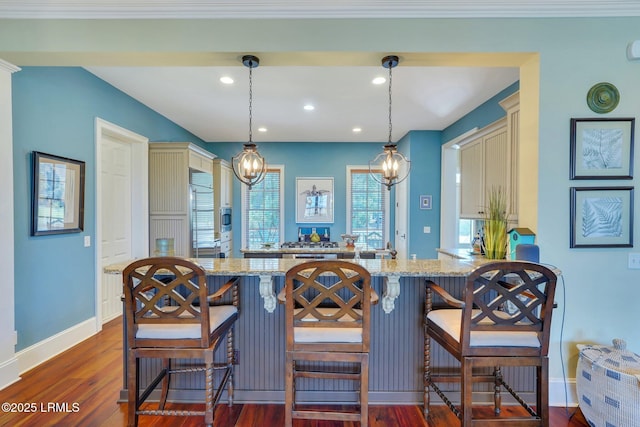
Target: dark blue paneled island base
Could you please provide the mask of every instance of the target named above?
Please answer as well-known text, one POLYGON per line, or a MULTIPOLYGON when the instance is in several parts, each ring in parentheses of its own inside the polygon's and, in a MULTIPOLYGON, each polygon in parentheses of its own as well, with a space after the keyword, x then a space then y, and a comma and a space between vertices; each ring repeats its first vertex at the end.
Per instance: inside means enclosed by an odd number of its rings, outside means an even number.
MULTIPOLYGON (((424 361, 423 320, 426 277, 434 280, 454 295, 460 295, 466 274, 484 260, 464 261, 415 260, 411 261, 391 260, 360 260, 373 273, 372 286, 380 296, 388 294, 388 282, 399 282, 399 293, 393 302, 394 307, 387 313, 381 303, 371 309, 370 404, 421 404, 423 400, 423 365, 424 361), (437 275, 428 275, 430 271, 441 273, 437 275), (399 275, 389 279, 392 274, 399 275)), ((237 361, 234 377, 234 402, 284 403, 284 306, 276 305, 272 312, 266 311, 265 278, 272 280, 273 292, 277 293, 284 286, 284 271, 301 260, 268 260, 269 267, 245 264, 264 260, 228 260, 201 260, 207 272, 210 292, 215 291, 232 276, 241 276, 239 316, 235 330, 237 361)), ((340 402, 356 401, 353 384, 348 381, 303 380, 297 382, 300 398, 305 401, 340 402)), ((170 399, 176 401, 203 401, 204 377, 197 373, 183 375, 172 384, 170 399)), ((533 375, 529 371, 504 369, 504 373, 515 389, 534 392, 533 375)), ((457 368, 458 362, 434 344, 431 356, 438 366, 457 368)), ((141 360, 143 383, 154 377, 161 364, 155 360, 141 360)), ((493 389, 489 386, 478 398, 490 403, 493 398, 493 389)), ((105 272, 115 274, 122 270, 125 265, 106 267, 105 272)), ((224 348, 219 350, 219 360, 225 360, 224 348)), ((126 390, 122 389, 120 398, 126 402, 126 390)))

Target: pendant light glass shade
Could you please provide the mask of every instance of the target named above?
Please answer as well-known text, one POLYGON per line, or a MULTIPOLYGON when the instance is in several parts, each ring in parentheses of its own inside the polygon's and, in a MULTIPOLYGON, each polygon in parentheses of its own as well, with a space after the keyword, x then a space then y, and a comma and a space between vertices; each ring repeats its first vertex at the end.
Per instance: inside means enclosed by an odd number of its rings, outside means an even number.
POLYGON ((369 162, 369 170, 372 177, 378 182, 386 186, 389 191, 393 185, 403 181, 408 177, 410 170, 410 162, 404 155, 397 151, 397 146, 392 141, 392 68, 398 65, 399 57, 393 56, 387 56, 382 59, 382 66, 389 69, 389 125, 388 142, 383 148, 383 152, 378 154, 374 159, 369 162))
POLYGON ((235 175, 239 181, 248 186, 249 190, 264 179, 266 170, 266 163, 264 159, 257 150, 257 146, 252 142, 252 69, 259 65, 259 58, 251 55, 245 55, 242 59, 244 65, 249 68, 249 141, 245 143, 241 152, 232 157, 232 168, 235 175))
POLYGON ((374 159, 369 162, 369 169, 372 176, 376 181, 384 185, 390 190, 392 186, 405 180, 408 176, 410 168, 410 162, 405 156, 398 152, 396 144, 388 144, 383 147, 383 152, 379 153, 374 159))
POLYGON ((251 143, 246 143, 243 150, 232 158, 232 166, 235 176, 250 189, 264 179, 266 168, 266 163, 263 158, 259 153, 255 144, 251 143))

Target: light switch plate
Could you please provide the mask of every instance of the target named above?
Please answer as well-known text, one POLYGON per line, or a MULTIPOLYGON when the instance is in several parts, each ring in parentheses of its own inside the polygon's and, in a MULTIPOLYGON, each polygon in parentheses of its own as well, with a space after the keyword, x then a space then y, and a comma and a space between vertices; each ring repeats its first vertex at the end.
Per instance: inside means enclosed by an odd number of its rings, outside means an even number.
POLYGON ((425 226, 423 227, 423 231, 426 235, 427 234, 431 233, 431 227, 429 226, 425 226))
POLYGON ((91 240, 89 235, 85 236, 84 237, 84 247, 90 247, 91 243, 91 240))
POLYGON ((631 269, 640 269, 640 253, 629 253, 628 256, 628 268, 631 269))

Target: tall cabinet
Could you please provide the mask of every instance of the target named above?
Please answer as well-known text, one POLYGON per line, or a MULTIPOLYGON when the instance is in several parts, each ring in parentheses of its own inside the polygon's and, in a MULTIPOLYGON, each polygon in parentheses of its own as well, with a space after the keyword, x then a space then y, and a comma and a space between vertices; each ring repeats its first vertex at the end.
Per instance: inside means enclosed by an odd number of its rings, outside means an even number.
MULTIPOLYGON (((192 203, 191 198, 190 175, 193 171, 213 174, 213 154, 191 143, 175 143, 149 143, 149 235, 150 253, 154 253, 156 249, 156 239, 163 238, 174 238, 175 256, 190 257, 194 256, 192 249, 191 216, 192 203)), ((212 209, 210 221, 214 224, 217 220, 212 209)))
POLYGON ((228 161, 217 158, 213 161, 214 197, 214 204, 219 214, 216 223, 216 235, 220 240, 220 254, 226 258, 230 257, 233 251, 233 246, 232 239, 234 233, 230 230, 223 229, 221 219, 223 212, 232 213, 233 189, 233 173, 231 165, 228 161))

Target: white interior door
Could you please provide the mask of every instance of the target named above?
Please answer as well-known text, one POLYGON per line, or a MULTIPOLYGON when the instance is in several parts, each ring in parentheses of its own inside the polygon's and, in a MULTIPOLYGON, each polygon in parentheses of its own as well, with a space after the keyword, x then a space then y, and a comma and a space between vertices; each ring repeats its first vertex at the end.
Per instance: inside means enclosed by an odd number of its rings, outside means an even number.
POLYGON ((147 139, 111 124, 99 120, 97 128, 97 194, 96 257, 98 261, 96 303, 97 319, 100 319, 100 325, 122 314, 122 279, 120 275, 101 274, 105 265, 125 262, 148 254, 148 248, 147 153, 147 139))
MULTIPOLYGON (((101 150, 102 154, 101 167, 102 186, 101 191, 102 200, 101 215, 102 220, 99 226, 101 230, 101 269, 107 265, 126 261, 132 259, 132 239, 131 218, 132 214, 131 195, 131 173, 132 151, 130 145, 109 136, 105 136, 102 141, 101 150)), ((108 321, 121 314, 122 305, 120 301, 120 296, 122 292, 121 281, 109 280, 110 278, 103 282, 102 293, 102 315, 103 323, 108 321)))
MULTIPOLYGON (((395 186, 395 241, 394 245, 398 259, 408 259, 408 254, 407 256, 409 242, 408 233, 408 179, 406 179, 395 186)), ((400 170, 400 176, 404 175, 404 170, 400 170)))

